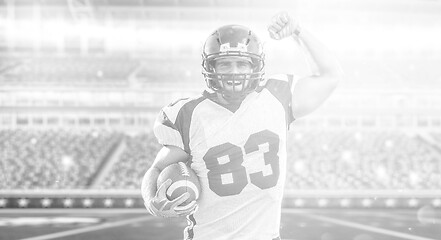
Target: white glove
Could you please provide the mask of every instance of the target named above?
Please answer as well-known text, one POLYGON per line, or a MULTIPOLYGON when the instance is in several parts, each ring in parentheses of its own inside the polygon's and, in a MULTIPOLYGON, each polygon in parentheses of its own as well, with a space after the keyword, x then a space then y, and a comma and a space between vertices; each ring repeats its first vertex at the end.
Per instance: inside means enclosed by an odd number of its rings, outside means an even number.
POLYGON ((268 30, 271 38, 276 40, 280 40, 287 37, 291 36, 294 34, 299 34, 300 29, 298 21, 292 18, 289 14, 285 12, 282 12, 277 14, 273 17, 271 22, 268 26, 268 30))
POLYGON ((158 189, 154 198, 146 202, 144 202, 145 206, 150 213, 155 216, 170 218, 175 217, 180 217, 189 215, 193 213, 197 210, 198 205, 197 205, 196 201, 192 201, 192 202, 184 206, 178 206, 183 203, 188 199, 190 195, 189 193, 185 193, 173 200, 169 201, 166 195, 166 191, 172 183, 171 179, 167 179, 158 189))

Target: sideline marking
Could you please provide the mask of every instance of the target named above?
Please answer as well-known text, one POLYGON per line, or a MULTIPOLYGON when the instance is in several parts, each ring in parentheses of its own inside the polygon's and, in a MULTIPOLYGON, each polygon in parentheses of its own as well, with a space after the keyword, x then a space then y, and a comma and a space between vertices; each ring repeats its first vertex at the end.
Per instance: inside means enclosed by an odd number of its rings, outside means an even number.
MULTIPOLYGON (((349 213, 345 213, 344 217, 345 216, 352 216, 357 215, 355 216, 373 217, 384 218, 398 220, 400 221, 405 220, 417 221, 417 215, 416 211, 408 212, 410 213, 405 214, 404 218, 401 213, 397 212, 389 212, 391 213, 386 212, 370 211, 372 212, 366 211, 352 211, 349 213)), ((318 211, 314 213, 318 214, 318 211)))
POLYGON ((0 209, 0 217, 2 213, 3 214, 59 214, 70 214, 74 213, 74 214, 78 213, 85 214, 85 213, 93 215, 94 214, 114 214, 119 213, 117 214, 130 213, 137 213, 145 215, 149 213, 147 211, 145 208, 129 209, 122 208, 106 209, 80 209, 76 208, 62 209, 54 209, 0 209))
MULTIPOLYGON (((315 215, 313 214, 304 213, 301 215, 313 219, 345 226, 359 229, 372 232, 395 237, 400 237, 405 239, 414 240, 437 240, 430 238, 422 237, 405 233, 385 229, 366 225, 337 219, 334 218, 315 215)), ((298 212, 292 212, 288 210, 290 209, 285 209, 285 212, 298 214, 298 212)))
POLYGON ((100 230, 108 228, 117 227, 133 223, 145 221, 154 219, 154 217, 150 216, 143 216, 145 217, 141 217, 125 220, 110 223, 106 223, 99 225, 93 226, 65 231, 45 235, 37 236, 38 237, 24 238, 20 240, 45 240, 50 239, 59 238, 72 235, 100 230))

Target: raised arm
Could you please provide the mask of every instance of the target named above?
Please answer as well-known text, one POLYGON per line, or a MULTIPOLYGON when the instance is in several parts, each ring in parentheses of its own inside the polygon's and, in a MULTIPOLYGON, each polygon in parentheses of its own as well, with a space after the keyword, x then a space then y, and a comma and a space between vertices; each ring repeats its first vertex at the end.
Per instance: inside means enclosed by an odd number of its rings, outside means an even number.
POLYGON ((310 66, 312 72, 311 76, 299 79, 292 90, 292 111, 294 118, 300 118, 312 112, 320 106, 331 94, 337 86, 339 82, 343 77, 343 72, 338 61, 326 47, 305 29, 301 29, 297 21, 288 14, 283 12, 274 16, 271 23, 268 27, 268 31, 273 39, 278 40, 289 37, 300 46, 304 53, 306 60, 310 66))

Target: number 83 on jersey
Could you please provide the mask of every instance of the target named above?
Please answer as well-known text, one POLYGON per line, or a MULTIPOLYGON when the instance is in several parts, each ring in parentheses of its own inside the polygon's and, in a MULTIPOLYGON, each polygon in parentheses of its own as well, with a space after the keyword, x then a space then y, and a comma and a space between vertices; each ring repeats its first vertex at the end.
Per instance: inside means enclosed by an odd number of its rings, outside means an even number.
POLYGON ((278 135, 268 130, 264 130, 250 135, 242 149, 241 147, 228 142, 216 146, 209 149, 203 157, 208 171, 207 175, 210 189, 220 196, 229 196, 239 194, 248 184, 252 184, 262 189, 267 189, 276 186, 280 175, 278 150, 279 152, 279 144, 280 140, 278 135), (263 171, 258 172, 248 173, 243 163, 246 156, 259 151, 259 145, 268 144, 268 150, 263 155, 265 165, 270 166, 272 173, 266 176, 263 171), (231 175, 232 180, 227 183, 222 182, 222 176, 231 175), (221 159, 226 159, 230 160, 225 163, 221 159), (250 180, 248 182, 248 175, 250 180))

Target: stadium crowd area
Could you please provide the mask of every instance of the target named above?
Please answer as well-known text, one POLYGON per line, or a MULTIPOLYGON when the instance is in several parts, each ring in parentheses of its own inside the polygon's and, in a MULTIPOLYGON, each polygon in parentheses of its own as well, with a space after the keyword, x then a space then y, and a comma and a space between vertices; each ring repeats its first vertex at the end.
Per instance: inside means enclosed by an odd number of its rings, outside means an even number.
POLYGON ((116 57, 115 58, 83 57, 79 57, 61 58, 53 57, 35 58, 26 59, 18 58, 2 59, 2 63, 0 67, 2 73, 0 77, 0 84, 13 85, 47 85, 78 86, 85 85, 89 87, 95 85, 106 84, 106 86, 116 85, 116 86, 128 84, 127 80, 130 74, 133 73, 140 63, 136 59, 116 57))
POLYGON ((296 133, 290 136, 290 147, 288 147, 288 155, 292 160, 294 164, 288 164, 289 169, 287 189, 438 189, 441 185, 441 159, 440 142, 423 135, 410 136, 402 132, 352 132, 348 131, 328 132, 312 132, 296 133))
POLYGON ((154 84, 173 83, 177 81, 190 83, 194 81, 195 77, 202 78, 200 63, 200 58, 195 61, 188 61, 188 59, 172 59, 165 57, 145 60, 126 57, 105 57, 107 58, 96 57, 76 56, 78 57, 52 57, 6 58, 0 57, 0 84, 10 86, 57 86, 74 87, 83 86, 87 87, 102 86, 125 86, 130 85, 131 78, 135 80, 137 84, 146 85, 154 84))
POLYGON ((2 130, 0 133, 0 189, 55 189, 78 188, 85 188, 104 159, 106 159, 115 147, 121 140, 122 134, 114 132, 100 132, 42 131, 14 130, 2 130))
MULTIPOLYGON (((360 189, 439 189, 441 185, 441 134, 437 133, 411 135, 397 131, 391 132, 338 130, 340 131, 291 131, 288 138, 288 171, 286 188, 290 190, 301 189, 360 189)), ((141 133, 133 136, 123 133, 104 131, 98 132, 94 131, 78 132, 67 131, 3 130, 0 133, 0 180, 0 189, 59 189, 90 188, 92 182, 94 188, 105 189, 139 189, 142 177, 152 162, 160 147, 151 133, 141 133), (96 182, 98 175, 103 175, 102 181, 96 182)))
POLYGON ((101 187, 109 189, 109 188, 124 189, 139 189, 140 185, 140 181, 145 172, 151 165, 160 147, 153 134, 140 134, 135 136, 125 136, 125 143, 126 147, 116 163, 114 164, 112 169, 106 175, 106 179, 102 182, 101 187))

